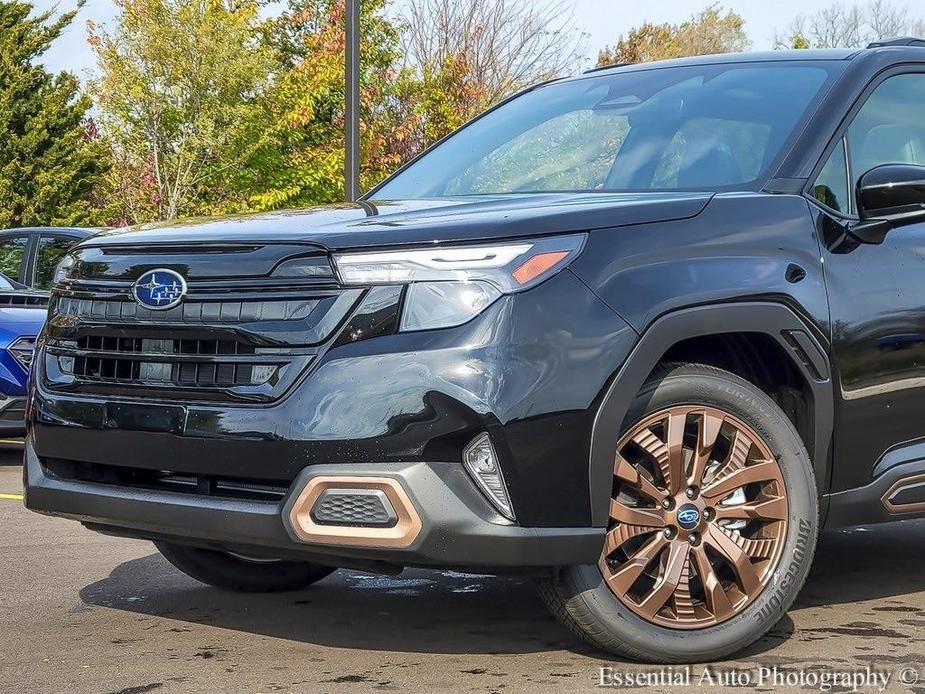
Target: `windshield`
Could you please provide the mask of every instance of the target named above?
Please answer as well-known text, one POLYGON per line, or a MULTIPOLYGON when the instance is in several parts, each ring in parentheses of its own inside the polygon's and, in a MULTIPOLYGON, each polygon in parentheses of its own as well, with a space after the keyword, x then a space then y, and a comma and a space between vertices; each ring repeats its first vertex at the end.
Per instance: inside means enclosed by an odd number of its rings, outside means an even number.
POLYGON ((597 76, 543 86, 516 98, 476 120, 420 158, 373 193, 376 199, 398 199, 514 193, 733 189, 762 178, 790 138, 818 94, 841 64, 833 62, 761 62, 664 68, 597 76))

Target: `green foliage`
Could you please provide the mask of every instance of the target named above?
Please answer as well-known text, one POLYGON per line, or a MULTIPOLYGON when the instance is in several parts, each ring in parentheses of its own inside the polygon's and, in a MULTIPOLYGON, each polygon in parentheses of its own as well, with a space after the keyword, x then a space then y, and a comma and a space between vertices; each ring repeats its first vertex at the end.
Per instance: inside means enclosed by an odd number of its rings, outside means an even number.
POLYGON ((92 224, 98 222, 92 202, 94 190, 105 173, 105 150, 86 114, 91 104, 89 98, 80 94, 77 79, 69 73, 49 74, 37 61, 74 18, 73 11, 54 18, 49 12, 30 18, 32 7, 28 2, 5 0, 0 5, 0 128, 5 134, 0 140, 0 227, 32 225, 92 224))
POLYGON ((601 51, 598 58, 598 65, 605 65, 643 62, 691 56, 746 51, 750 43, 744 28, 746 22, 740 15, 730 10, 724 12, 720 4, 712 4, 700 13, 677 25, 645 23, 619 38, 617 44, 601 51))
POLYGON ((790 37, 789 44, 789 48, 793 49, 802 50, 810 49, 812 47, 810 40, 800 33, 795 33, 790 37))
MULTIPOLYGON (((329 202, 343 199, 344 46, 343 3, 330 0, 296 0, 282 16, 266 29, 267 43, 281 68, 278 79, 267 97, 269 113, 269 136, 254 153, 238 177, 238 188, 247 195, 250 206, 257 210, 329 202)), ((361 69, 361 89, 368 89, 378 56, 388 51, 395 39, 380 30, 376 15, 383 3, 375 1, 362 4, 361 23, 365 39, 373 49, 364 51, 361 69), (371 27, 378 31, 377 41, 370 40, 371 27)))
POLYGON ((271 50, 262 44, 257 2, 249 0, 116 0, 122 17, 112 33, 91 25, 91 42, 99 60, 102 76, 92 85, 101 113, 101 124, 112 144, 114 164, 109 186, 122 205, 115 216, 130 222, 233 211, 247 206, 235 183, 237 171, 267 139, 267 92, 276 67, 271 50))
MULTIPOLYGON (((344 0, 292 0, 287 11, 265 31, 280 66, 279 77, 267 99, 272 113, 269 137, 241 170, 238 180, 241 191, 249 193, 249 206, 259 210, 343 201, 344 121, 344 0)), ((483 91, 473 80, 463 58, 449 58, 440 65, 424 65, 417 69, 400 67, 399 28, 386 17, 386 0, 365 0, 361 6, 362 43, 360 80, 361 160, 361 186, 367 190, 431 143, 457 127, 488 105, 483 91)))

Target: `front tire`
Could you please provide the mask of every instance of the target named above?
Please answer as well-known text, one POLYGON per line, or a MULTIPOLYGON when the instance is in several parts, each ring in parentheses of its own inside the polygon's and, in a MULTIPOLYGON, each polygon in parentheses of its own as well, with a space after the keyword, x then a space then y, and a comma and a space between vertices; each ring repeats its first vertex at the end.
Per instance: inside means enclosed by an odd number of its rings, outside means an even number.
POLYGON ((753 643, 779 621, 800 591, 810 568, 818 533, 818 505, 814 475, 807 451, 793 425, 769 397, 752 384, 726 371, 702 365, 676 364, 660 367, 645 384, 628 413, 617 449, 609 526, 599 565, 569 567, 539 584, 540 595, 554 614, 574 632, 596 647, 636 660, 664 663, 704 662, 722 658, 753 643))
POLYGON ((247 558, 215 550, 156 541, 155 546, 168 562, 185 574, 203 583, 228 591, 254 593, 279 592, 297 590, 307 587, 332 573, 336 569, 307 562, 277 560, 269 561, 247 558))

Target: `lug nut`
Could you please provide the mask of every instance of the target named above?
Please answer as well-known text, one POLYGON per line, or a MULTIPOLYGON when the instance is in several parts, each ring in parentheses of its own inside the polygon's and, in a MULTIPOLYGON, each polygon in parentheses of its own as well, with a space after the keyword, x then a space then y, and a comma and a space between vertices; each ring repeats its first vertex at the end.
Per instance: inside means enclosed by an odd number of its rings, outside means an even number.
POLYGON ((693 487, 689 487, 686 491, 686 496, 690 499, 694 499, 697 495, 697 490, 693 487))
POLYGON ((715 511, 711 508, 705 509, 703 514, 706 521, 712 521, 715 516, 715 511))
POLYGON ((662 503, 662 507, 666 510, 670 510, 672 508, 673 504, 672 500, 669 498, 665 498, 662 503))
POLYGON ((688 539, 689 543, 693 546, 695 546, 699 543, 700 537, 698 533, 691 533, 688 539))
POLYGON ((668 527, 664 529, 663 534, 666 539, 670 540, 674 538, 675 534, 674 528, 668 527))

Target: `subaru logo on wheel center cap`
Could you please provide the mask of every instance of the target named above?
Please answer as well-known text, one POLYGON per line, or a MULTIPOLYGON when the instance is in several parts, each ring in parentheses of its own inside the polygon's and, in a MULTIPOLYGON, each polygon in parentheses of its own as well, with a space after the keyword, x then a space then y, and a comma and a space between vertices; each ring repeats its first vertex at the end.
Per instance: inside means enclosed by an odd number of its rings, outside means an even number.
POLYGON ((156 269, 145 273, 132 285, 132 293, 137 303, 146 308, 154 310, 164 310, 172 308, 179 304, 187 292, 187 285, 185 280, 181 275, 174 271, 166 269, 156 269))
POLYGON ((699 525, 701 518, 701 513, 697 507, 692 504, 687 504, 678 509, 677 518, 679 526, 685 530, 692 530, 699 525))

